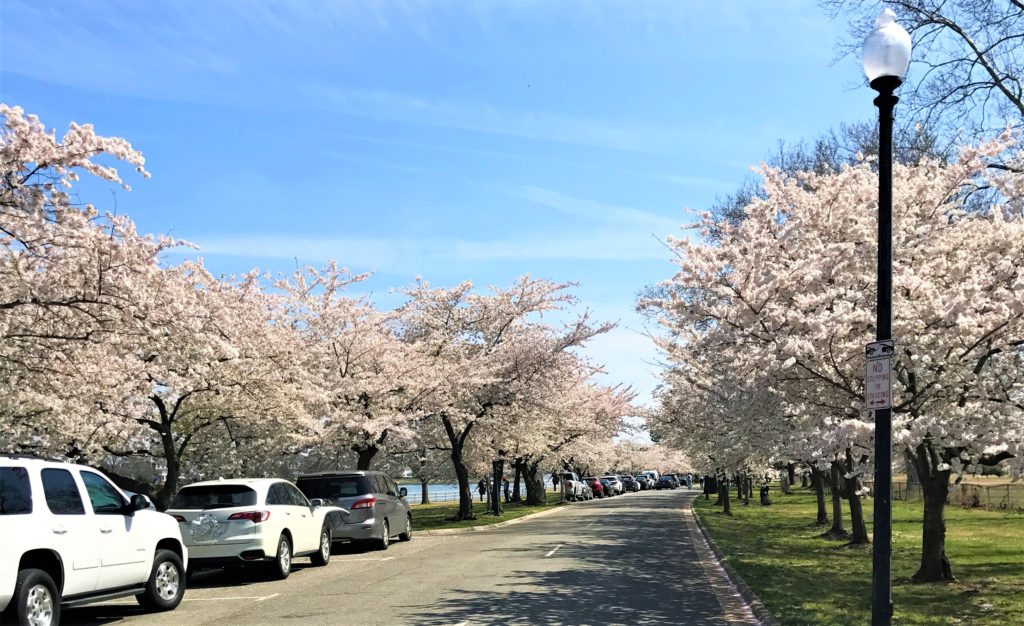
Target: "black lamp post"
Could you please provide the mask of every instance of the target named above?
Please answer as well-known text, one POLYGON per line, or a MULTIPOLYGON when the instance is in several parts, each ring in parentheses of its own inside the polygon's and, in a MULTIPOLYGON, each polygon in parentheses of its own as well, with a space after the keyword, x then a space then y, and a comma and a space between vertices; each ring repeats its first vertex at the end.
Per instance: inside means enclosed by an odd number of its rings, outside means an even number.
MULTIPOLYGON (((879 111, 879 188, 876 340, 892 340, 892 152, 893 110, 899 98, 893 93, 901 84, 910 62, 911 40, 909 35, 895 20, 895 12, 886 8, 877 18, 875 28, 864 42, 863 63, 870 86, 880 94, 873 100, 879 111)), ((891 408, 875 409, 875 460, 872 587, 872 626, 888 626, 892 622, 891 577, 892 506, 891 495, 892 469, 891 408)))

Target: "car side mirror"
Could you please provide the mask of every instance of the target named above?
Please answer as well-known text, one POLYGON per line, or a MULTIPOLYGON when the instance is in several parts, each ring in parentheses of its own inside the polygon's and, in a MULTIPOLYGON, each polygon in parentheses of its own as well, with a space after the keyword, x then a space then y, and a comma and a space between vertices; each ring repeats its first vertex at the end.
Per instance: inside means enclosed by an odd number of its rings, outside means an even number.
POLYGON ((128 514, 132 515, 137 511, 147 509, 150 507, 151 503, 147 496, 140 494, 135 494, 131 496, 128 508, 129 510, 128 514))
POLYGON ((399 490, 399 496, 402 498, 406 498, 408 492, 407 488, 403 487, 402 486, 399 490))
POLYGON ((312 508, 318 508, 324 506, 325 503, 323 499, 317 498, 315 498, 310 500, 310 504, 312 508))

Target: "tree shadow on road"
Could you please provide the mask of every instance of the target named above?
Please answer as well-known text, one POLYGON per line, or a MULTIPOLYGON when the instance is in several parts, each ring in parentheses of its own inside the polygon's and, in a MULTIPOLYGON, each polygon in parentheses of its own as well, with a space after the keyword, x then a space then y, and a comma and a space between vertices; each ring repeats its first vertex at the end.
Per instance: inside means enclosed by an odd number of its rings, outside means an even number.
MULTIPOLYGON (((619 504, 625 510, 607 518, 585 517, 550 558, 538 551, 536 567, 507 572, 498 584, 500 590, 476 590, 469 588, 456 590, 431 605, 410 610, 403 622, 424 625, 448 625, 461 622, 495 624, 606 624, 659 625, 674 624, 725 625, 722 610, 709 585, 681 518, 680 498, 644 498, 619 504), (673 511, 680 511, 676 523, 672 519, 673 511)), ((531 532, 556 535, 565 531, 565 519, 533 521, 531 532)), ((502 559, 505 549, 495 549, 494 559, 502 559)), ((519 532, 512 528, 501 532, 519 532)))

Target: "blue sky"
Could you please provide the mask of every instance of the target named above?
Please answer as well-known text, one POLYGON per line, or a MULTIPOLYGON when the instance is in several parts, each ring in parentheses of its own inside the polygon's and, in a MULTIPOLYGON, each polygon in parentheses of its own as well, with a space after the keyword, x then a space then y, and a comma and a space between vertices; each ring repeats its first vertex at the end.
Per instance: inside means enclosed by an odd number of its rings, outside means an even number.
POLYGON ((152 180, 130 180, 132 193, 86 187, 87 201, 131 215, 145 231, 172 234, 199 244, 207 264, 219 272, 239 272, 254 266, 274 272, 333 258, 354 270, 376 272, 365 287, 388 303, 387 291, 421 276, 438 286, 470 279, 480 286, 508 284, 520 274, 579 282, 578 296, 599 318, 621 322, 617 330, 595 342, 589 354, 606 365, 610 381, 634 385, 644 399, 656 383, 656 354, 633 307, 638 289, 671 276, 673 269, 662 240, 690 220, 686 208, 703 209, 738 185, 778 142, 810 138, 832 126, 874 115, 858 59, 835 59, 847 25, 832 21, 811 1, 540 2, 136 1, 52 2, 5 0, 0 5, 0 100, 25 107, 61 132, 69 121, 92 122, 100 133, 125 137, 145 153, 152 180))

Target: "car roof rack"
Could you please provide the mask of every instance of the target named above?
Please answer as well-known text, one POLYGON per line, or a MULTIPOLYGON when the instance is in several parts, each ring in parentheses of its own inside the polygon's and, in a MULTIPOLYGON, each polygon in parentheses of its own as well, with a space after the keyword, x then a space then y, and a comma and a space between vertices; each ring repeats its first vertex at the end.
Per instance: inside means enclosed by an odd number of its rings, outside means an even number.
POLYGON ((0 452, 0 458, 22 460, 33 460, 60 463, 69 463, 69 461, 53 458, 46 457, 30 453, 12 453, 0 452))

